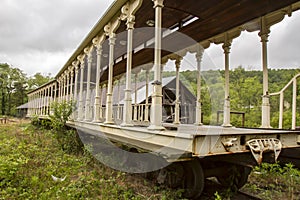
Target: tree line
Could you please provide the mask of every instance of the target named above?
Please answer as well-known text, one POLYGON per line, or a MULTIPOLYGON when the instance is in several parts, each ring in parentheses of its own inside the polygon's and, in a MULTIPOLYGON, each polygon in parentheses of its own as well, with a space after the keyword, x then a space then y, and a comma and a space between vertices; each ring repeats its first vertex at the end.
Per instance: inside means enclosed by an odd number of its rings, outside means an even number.
MULTIPOLYGON (((230 93, 231 111, 245 112, 245 127, 259 127, 261 122, 262 87, 263 77, 262 72, 257 70, 248 71, 241 66, 230 71, 230 93)), ((0 115, 17 115, 16 108, 27 101, 27 92, 49 82, 52 78, 50 74, 46 75, 39 73, 29 77, 19 69, 6 64, 0 64, 0 115)), ((217 111, 223 110, 224 98, 224 70, 210 70, 202 72, 201 84, 202 110, 204 118, 204 123, 209 124, 217 124, 217 111)), ((269 77, 269 93, 277 92, 281 90, 296 74, 300 73, 300 69, 269 69, 268 75, 269 77)), ((196 96, 197 90, 197 70, 191 71, 188 70, 180 72, 180 79, 191 92, 196 96)), ((283 127, 288 129, 291 125, 292 114, 291 110, 292 100, 292 86, 284 94, 284 120, 283 127)), ((274 128, 278 128, 279 112, 279 97, 270 97, 271 111, 271 124, 274 128)), ((233 125, 238 126, 242 126, 241 115, 232 115, 231 120, 233 125)), ((300 126, 300 103, 297 104, 297 126, 300 126)), ((163 77, 175 76, 175 71, 164 71, 163 77)), ((138 77, 138 82, 145 81, 145 73, 140 73, 138 77)), ((300 85, 298 82, 297 93, 300 94, 300 85)), ((150 75, 150 80, 153 80, 153 71, 150 75)), ((297 95, 297 102, 300 102, 300 95, 297 95)))
POLYGON ((0 63, 0 115, 15 116, 19 115, 16 108, 21 105, 27 102, 27 92, 40 86, 52 79, 51 74, 45 75, 40 74, 42 73, 36 73, 35 75, 28 77, 22 70, 13 67, 6 63, 0 63))
MULTIPOLYGON (((230 93, 231 111, 245 112, 245 127, 259 127, 261 124, 261 110, 263 90, 262 86, 263 80, 263 75, 262 71, 248 71, 240 66, 230 71, 230 93)), ((223 110, 224 100, 224 70, 211 70, 202 72, 201 90, 202 102, 202 110, 204 114, 204 123, 209 124, 216 124, 217 114, 217 110, 223 110)), ((269 94, 272 93, 279 92, 295 75, 300 73, 300 69, 269 69, 268 73, 269 81, 269 94)), ((284 119, 283 128, 291 128, 292 112, 292 89, 291 85, 284 94, 284 119)), ((196 96, 197 90, 197 71, 184 71, 180 73, 180 78, 196 96)), ((271 126, 278 129, 279 111, 279 96, 270 96, 271 116, 271 126)), ((300 126, 300 79, 297 86, 297 126, 300 126)), ((232 125, 238 126, 242 126, 242 120, 241 115, 231 115, 232 125)), ((164 72, 164 76, 176 75, 175 72, 164 72)))

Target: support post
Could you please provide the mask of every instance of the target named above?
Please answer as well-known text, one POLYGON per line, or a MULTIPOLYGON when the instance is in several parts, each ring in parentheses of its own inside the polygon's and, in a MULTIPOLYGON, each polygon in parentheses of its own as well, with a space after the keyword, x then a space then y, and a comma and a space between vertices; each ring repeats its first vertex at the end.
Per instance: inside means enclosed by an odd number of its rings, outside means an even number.
POLYGON ((136 122, 138 120, 137 113, 137 105, 138 107, 137 102, 137 78, 138 72, 136 72, 134 78, 135 83, 134 94, 135 95, 134 98, 135 98, 134 101, 134 113, 133 111, 134 115, 133 116, 135 117, 132 119, 136 122))
POLYGON ((107 124, 112 124, 114 123, 112 118, 113 106, 112 98, 113 82, 113 74, 114 56, 114 49, 116 38, 115 34, 113 32, 109 37, 109 67, 108 82, 107 91, 106 110, 106 119, 104 123, 107 124))
POLYGON ((263 75, 263 87, 262 106, 262 121, 261 128, 271 128, 270 123, 270 107, 269 98, 270 98, 268 90, 268 69, 267 46, 268 38, 270 31, 269 27, 266 24, 265 19, 263 16, 261 19, 261 30, 259 33, 260 38, 261 36, 262 50, 262 55, 263 75))
POLYGON ((93 39, 93 43, 96 45, 97 51, 97 59, 96 78, 95 98, 94 113, 94 122, 96 123, 100 122, 100 116, 102 116, 102 111, 100 105, 101 98, 100 89, 101 68, 102 56, 102 44, 104 41, 105 37, 103 34, 102 37, 93 39))
POLYGON ((292 99, 293 97, 292 106, 292 130, 295 130, 296 128, 296 113, 297 103, 296 105, 297 97, 297 80, 298 79, 294 78, 293 83, 293 95, 292 99))
POLYGON ((222 126, 225 127, 232 127, 232 125, 230 123, 230 98, 229 75, 229 58, 231 43, 231 39, 230 41, 227 37, 227 34, 225 34, 225 39, 224 43, 222 47, 224 51, 225 57, 225 92, 224 107, 223 122, 222 126))
POLYGON ((70 74, 69 70, 67 70, 66 75, 66 99, 65 97, 66 101, 69 101, 69 94, 70 90, 69 92, 70 82, 70 76, 69 72, 70 74))
POLYGON ((150 119, 151 123, 148 129, 153 130, 165 130, 165 129, 162 125, 162 93, 161 72, 161 52, 162 30, 162 16, 163 0, 153 0, 154 4, 155 14, 155 40, 154 61, 154 78, 153 87, 152 100, 151 113, 151 117, 150 119))
POLYGON ((89 48, 91 49, 85 49, 85 53, 87 54, 88 63, 87 76, 87 90, 86 94, 85 109, 85 121, 89 121, 91 120, 90 117, 91 110, 90 107, 90 99, 91 93, 90 86, 91 74, 92 58, 92 52, 93 48, 89 48))
POLYGON ((84 71, 84 56, 80 56, 80 83, 79 100, 78 117, 78 121, 82 121, 83 119, 83 87, 84 71))
POLYGON ((175 114, 174 121, 173 123, 177 125, 181 124, 180 123, 180 108, 179 93, 180 87, 179 87, 180 82, 179 73, 181 61, 181 58, 177 58, 175 61, 176 69, 176 92, 175 109, 175 114))
POLYGON ((148 118, 149 114, 149 102, 148 98, 149 94, 149 71, 150 70, 146 69, 146 89, 145 94, 146 92, 145 97, 146 101, 145 102, 145 115, 144 120, 145 122, 149 122, 149 116, 148 118))
POLYGON ((123 119, 123 123, 120 125, 125 126, 133 126, 132 121, 132 110, 131 85, 131 77, 132 61, 133 41, 133 33, 135 21, 135 17, 131 15, 127 17, 127 23, 126 21, 127 29, 127 56, 126 75, 126 80, 125 97, 124 102, 123 119))
POLYGON ((201 65, 203 53, 203 52, 202 48, 201 50, 198 50, 196 54, 197 70, 198 71, 197 78, 197 94, 196 111, 196 116, 195 125, 196 125, 200 126, 204 124, 202 124, 202 108, 201 91, 201 65))

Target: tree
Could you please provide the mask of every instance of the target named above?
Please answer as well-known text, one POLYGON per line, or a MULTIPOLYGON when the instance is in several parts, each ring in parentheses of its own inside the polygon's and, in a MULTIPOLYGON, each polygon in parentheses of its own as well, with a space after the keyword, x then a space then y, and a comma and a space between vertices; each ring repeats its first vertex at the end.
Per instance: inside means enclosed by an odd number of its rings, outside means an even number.
POLYGON ((39 72, 34 75, 34 76, 29 78, 28 81, 28 90, 30 90, 35 89, 52 80, 53 78, 52 79, 50 72, 49 74, 44 76, 45 75, 43 75, 39 72))

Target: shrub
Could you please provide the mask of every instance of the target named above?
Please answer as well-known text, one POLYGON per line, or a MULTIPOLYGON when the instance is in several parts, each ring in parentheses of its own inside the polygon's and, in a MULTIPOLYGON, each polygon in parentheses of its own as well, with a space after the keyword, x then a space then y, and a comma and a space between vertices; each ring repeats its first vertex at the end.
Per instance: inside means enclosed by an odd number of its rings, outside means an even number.
POLYGON ((62 101, 64 102, 56 102, 52 103, 51 107, 53 112, 50 116, 52 131, 53 129, 54 136, 57 140, 62 150, 68 153, 82 153, 83 151, 83 145, 76 131, 72 129, 68 129, 66 125, 66 123, 69 119, 69 117, 72 113, 74 107, 74 103, 72 101, 68 102, 66 101, 62 101))

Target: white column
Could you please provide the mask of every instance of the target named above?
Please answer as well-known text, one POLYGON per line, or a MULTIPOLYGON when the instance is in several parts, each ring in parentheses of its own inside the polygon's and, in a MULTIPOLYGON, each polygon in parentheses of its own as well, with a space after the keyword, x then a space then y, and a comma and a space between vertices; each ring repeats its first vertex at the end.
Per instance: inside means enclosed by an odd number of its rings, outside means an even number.
POLYGON ((195 125, 202 125, 202 107, 201 90, 201 65, 203 53, 203 50, 198 50, 196 54, 197 70, 198 71, 197 78, 197 95, 196 110, 196 114, 195 125))
POLYGON ((73 83, 74 85, 74 69, 72 68, 70 73, 71 77, 70 82, 70 93, 69 100, 72 101, 73 101, 74 97, 73 99, 74 88, 73 83))
POLYGON ((137 73, 136 71, 134 78, 135 83, 134 94, 135 95, 134 98, 135 98, 134 101, 134 108, 133 117, 133 121, 137 121, 137 73))
POLYGON ((151 115, 151 119, 150 117, 151 124, 148 128, 148 129, 153 130, 162 130, 166 129, 162 126, 162 93, 161 72, 161 48, 162 32, 161 27, 162 29, 162 16, 163 0, 153 0, 154 4, 155 12, 155 40, 154 61, 154 76, 153 89, 152 98, 151 115))
POLYGON ((133 126, 132 121, 132 110, 131 85, 131 78, 132 60, 132 56, 133 46, 132 48, 133 42, 133 36, 134 24, 135 24, 134 20, 135 20, 134 16, 129 16, 131 17, 128 17, 126 25, 127 25, 127 56, 126 75, 126 82, 125 95, 124 102, 123 119, 123 123, 120 125, 125 126, 133 126))
POLYGON ((180 106, 179 95, 180 89, 179 84, 180 84, 179 80, 180 82, 179 73, 181 61, 181 58, 177 58, 179 59, 176 59, 175 63, 176 67, 176 94, 175 107, 175 111, 174 121, 173 123, 178 125, 179 123, 180 125, 180 106))
POLYGON ((268 37, 270 32, 269 27, 266 26, 265 22, 265 18, 261 18, 261 30, 259 33, 260 38, 261 36, 262 50, 262 55, 263 75, 263 88, 262 107, 262 123, 261 128, 271 128, 270 123, 270 107, 269 98, 270 98, 268 90, 268 68, 267 47, 268 37))
POLYGON ((280 98, 279 113, 279 127, 277 128, 282 129, 283 125, 283 116, 284 102, 284 94, 282 91, 280 94, 280 98))
POLYGON ((118 99, 117 110, 117 114, 116 119, 121 119, 120 115, 121 111, 120 102, 121 98, 120 100, 121 96, 120 98, 120 78, 117 82, 118 88, 118 99))
POLYGON ((90 87, 91 73, 92 57, 92 51, 90 51, 88 55, 88 62, 87 79, 87 90, 86 94, 85 111, 85 121, 87 121, 91 120, 90 117, 90 98, 91 94, 90 87))
POLYGON ((84 68, 84 59, 82 59, 80 65, 80 84, 79 99, 78 117, 78 121, 82 121, 83 119, 83 90, 84 68))
POLYGON ((292 106, 292 130, 295 130, 296 128, 296 113, 297 103, 296 105, 297 97, 297 80, 298 79, 294 78, 293 83, 293 95, 292 99, 293 97, 292 106))
POLYGON ((114 123, 112 117, 113 105, 112 99, 113 81, 113 74, 114 56, 114 47, 116 39, 116 37, 114 33, 110 35, 109 40, 109 67, 108 82, 107 91, 106 110, 106 121, 103 123, 108 124, 112 124, 114 123))
POLYGON ((46 108, 45 115, 49 115, 50 100, 50 87, 49 85, 46 89, 46 108))
POLYGON ((63 100, 63 79, 61 76, 60 81, 59 88, 60 86, 59 93, 59 102, 62 102, 63 100))
POLYGON ((229 58, 231 43, 231 41, 226 38, 224 43, 222 47, 224 51, 225 57, 225 92, 224 107, 223 122, 222 126, 225 127, 229 127, 233 126, 230 123, 230 98, 229 75, 229 58))
POLYGON ((101 76, 100 75, 101 71, 101 67, 102 51, 102 45, 99 45, 97 48, 97 61, 96 78, 96 87, 95 92, 96 92, 95 96, 94 115, 94 122, 100 122, 100 117, 102 112, 100 106, 101 97, 100 94, 100 80, 101 76))
POLYGON ((63 88, 62 93, 63 91, 62 98, 63 102, 66 101, 66 75, 64 72, 63 79, 63 85, 62 83, 63 88))
POLYGON ((99 111, 100 121, 103 117, 103 115, 102 108, 103 104, 102 100, 103 88, 105 87, 103 84, 100 88, 100 102, 99 111))
MULTIPOLYGON (((75 75, 74 86, 74 90, 73 97, 74 103, 78 104, 77 103, 77 93, 78 77, 78 72, 79 68, 78 66, 78 62, 73 62, 73 65, 75 69, 75 75)), ((78 110, 75 110, 75 112, 73 112, 73 118, 74 120, 78 119, 78 110)))
POLYGON ((148 117, 149 113, 149 103, 148 99, 149 93, 149 71, 150 70, 146 69, 146 89, 145 94, 146 92, 145 97, 146 101, 145 102, 145 114, 144 121, 147 122, 149 121, 148 117))
POLYGON ((69 69, 66 74, 66 99, 65 97, 66 101, 67 101, 71 100, 69 98, 69 93, 70 81, 70 77, 69 72, 70 74, 69 69))

